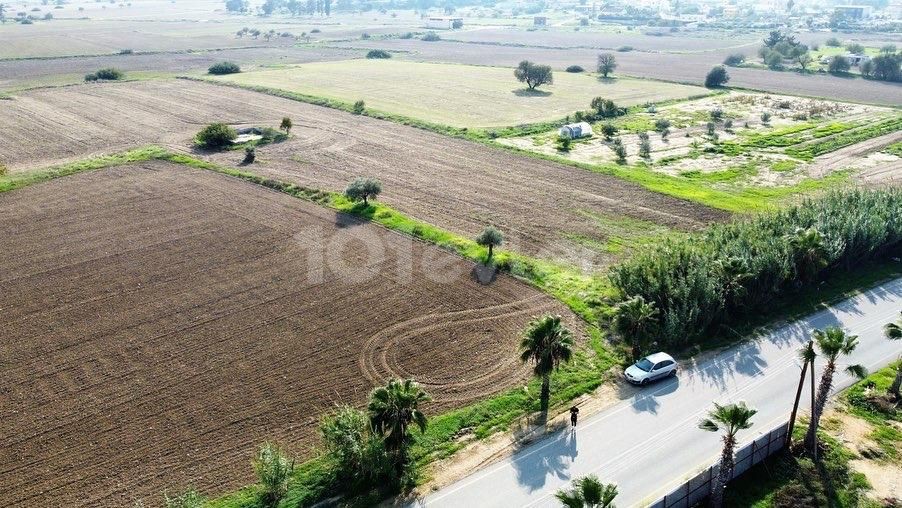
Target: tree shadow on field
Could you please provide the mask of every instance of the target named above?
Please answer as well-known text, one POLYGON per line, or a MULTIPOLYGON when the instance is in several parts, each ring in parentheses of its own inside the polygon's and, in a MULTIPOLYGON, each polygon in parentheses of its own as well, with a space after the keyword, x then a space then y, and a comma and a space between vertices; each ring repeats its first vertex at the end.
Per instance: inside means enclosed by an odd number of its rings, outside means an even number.
POLYGON ((513 90, 511 92, 519 97, 547 97, 553 94, 551 92, 542 90, 534 89, 525 88, 521 89, 517 89, 513 90))
POLYGON ((476 263, 471 271, 471 276, 474 280, 483 285, 490 285, 497 277, 497 268, 491 264, 476 263))
POLYGON ((598 76, 597 81, 602 84, 615 84, 618 80, 614 77, 610 77, 598 76))
MULTIPOLYGON (((341 229, 363 225, 371 220, 372 215, 361 217, 342 212, 336 212, 334 224, 336 228, 341 229)), ((354 213, 358 213, 356 210, 354 213)))

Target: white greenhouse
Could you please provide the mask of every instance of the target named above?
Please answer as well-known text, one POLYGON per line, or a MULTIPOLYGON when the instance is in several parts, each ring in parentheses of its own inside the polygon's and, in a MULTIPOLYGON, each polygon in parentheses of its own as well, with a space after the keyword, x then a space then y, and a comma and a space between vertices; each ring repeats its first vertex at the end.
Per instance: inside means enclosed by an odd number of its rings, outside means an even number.
POLYGON ((591 136, 593 133, 591 125, 586 122, 580 122, 578 123, 569 124, 562 126, 559 130, 559 136, 573 139, 591 136))

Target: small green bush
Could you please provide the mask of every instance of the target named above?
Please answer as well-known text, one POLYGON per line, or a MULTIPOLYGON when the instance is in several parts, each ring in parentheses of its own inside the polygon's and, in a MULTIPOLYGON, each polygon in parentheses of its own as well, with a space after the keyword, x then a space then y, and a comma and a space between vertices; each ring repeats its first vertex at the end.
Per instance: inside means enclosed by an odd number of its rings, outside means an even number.
POLYGON ((723 63, 728 66, 739 66, 745 62, 745 55, 739 53, 735 54, 732 54, 726 57, 723 63))
POLYGON ((261 487, 261 496, 264 506, 275 507, 288 491, 288 484, 295 467, 294 461, 288 458, 284 451, 277 445, 266 441, 260 448, 253 463, 254 469, 261 487))
POLYGON ((241 72, 240 66, 234 62, 226 61, 222 61, 224 62, 219 62, 212 65, 208 68, 208 73, 215 75, 223 75, 241 72))
POLYGON ((569 73, 581 73, 585 71, 585 70, 582 66, 576 65, 571 65, 566 68, 565 71, 569 73))
POLYGON ((222 123, 213 123, 203 128, 195 137, 195 143, 204 148, 215 149, 219 149, 227 146, 236 139, 237 133, 234 128, 222 123))
POLYGON ((441 40, 441 38, 437 33, 429 31, 420 39, 428 42, 432 42, 441 40))
POLYGON ((363 114, 365 111, 365 102, 362 100, 357 100, 353 105, 352 112, 355 114, 363 114))
POLYGON ((95 73, 87 74, 84 79, 85 81, 90 82, 101 80, 120 80, 124 77, 124 73, 114 68, 105 68, 97 71, 95 73))
POLYGON ((379 49, 374 49, 369 51, 366 55, 366 59, 386 59, 391 58, 391 54, 387 51, 379 49))
POLYGON ((565 152, 570 152, 572 145, 572 139, 568 136, 558 136, 555 142, 555 146, 558 151, 565 152))
POLYGON ((193 488, 189 488, 187 491, 174 497, 170 497, 168 494, 164 494, 164 508, 202 508, 206 502, 205 498, 193 488))

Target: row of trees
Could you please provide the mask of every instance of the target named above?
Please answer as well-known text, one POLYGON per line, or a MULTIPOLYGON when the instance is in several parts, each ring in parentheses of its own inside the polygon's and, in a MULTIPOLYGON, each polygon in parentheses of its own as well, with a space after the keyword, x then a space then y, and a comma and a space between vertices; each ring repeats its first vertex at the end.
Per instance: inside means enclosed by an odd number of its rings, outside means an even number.
POLYGON ((684 347, 717 335, 749 316, 767 311, 775 298, 818 283, 823 277, 876 259, 899 255, 902 244, 902 189, 834 192, 819 198, 806 200, 798 206, 710 228, 704 232, 680 239, 667 239, 611 269, 610 280, 622 296, 614 322, 630 323, 632 339, 640 352, 653 339, 663 346, 684 347))
MULTIPOLYGON (((267 16, 277 12, 284 12, 295 16, 303 14, 311 15, 316 14, 328 16, 331 14, 332 4, 332 0, 265 0, 259 7, 260 14, 267 16)), ((250 11, 250 3, 246 0, 225 0, 225 6, 227 11, 235 13, 246 13, 250 11)))
MULTIPOLYGON (((553 72, 551 66, 545 65, 537 64, 528 60, 522 60, 518 65, 514 72, 516 79, 521 82, 526 83, 529 89, 533 90, 542 85, 547 84, 553 84, 553 72)), ((604 78, 608 78, 611 73, 617 68, 616 57, 611 53, 600 53, 597 58, 597 72, 604 78)), ((567 72, 582 72, 583 68, 579 66, 571 66, 567 68, 567 72)))

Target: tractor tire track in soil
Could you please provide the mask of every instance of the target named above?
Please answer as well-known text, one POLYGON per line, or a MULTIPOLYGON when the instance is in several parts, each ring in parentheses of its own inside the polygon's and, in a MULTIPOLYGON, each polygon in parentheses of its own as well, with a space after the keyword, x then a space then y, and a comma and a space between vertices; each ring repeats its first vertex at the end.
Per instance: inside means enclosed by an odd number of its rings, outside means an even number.
MULTIPOLYGON (((88 85, 28 92, 13 101, 5 101, 6 114, 0 117, 0 158, 14 171, 154 142, 189 151, 192 136, 206 123, 220 121, 236 125, 278 125, 284 115, 294 119, 291 140, 258 148, 258 161, 250 170, 266 176, 339 193, 356 176, 373 176, 383 181, 382 200, 411 216, 466 237, 473 237, 487 224, 492 223, 504 232, 506 246, 534 257, 572 263, 590 272, 607 266, 618 259, 618 254, 586 246, 573 238, 586 238, 601 245, 620 232, 609 224, 623 218, 639 219, 678 229, 692 229, 727 218, 727 214, 698 204, 658 194, 619 179, 401 125, 244 90, 181 80, 88 85)), ((244 154, 232 151, 205 156, 223 165, 238 166, 244 154)))
POLYGON ((213 496, 254 481, 249 462, 258 443, 268 439, 282 442, 300 458, 309 457, 317 438, 316 426, 323 412, 337 402, 362 405, 372 386, 395 374, 423 378, 435 399, 426 410, 431 413, 453 408, 522 382, 528 374, 515 358, 519 335, 530 318, 545 312, 561 313, 583 335, 579 320, 556 302, 531 287, 501 274, 490 285, 475 281, 473 264, 426 244, 315 205, 226 176, 162 162, 150 162, 73 175, 0 195, 2 249, 0 256, 0 503, 4 507, 47 506, 126 507, 140 497, 150 506, 158 505, 163 491, 175 492, 192 485, 213 496), (359 280, 341 275, 344 271, 369 276, 359 280))

